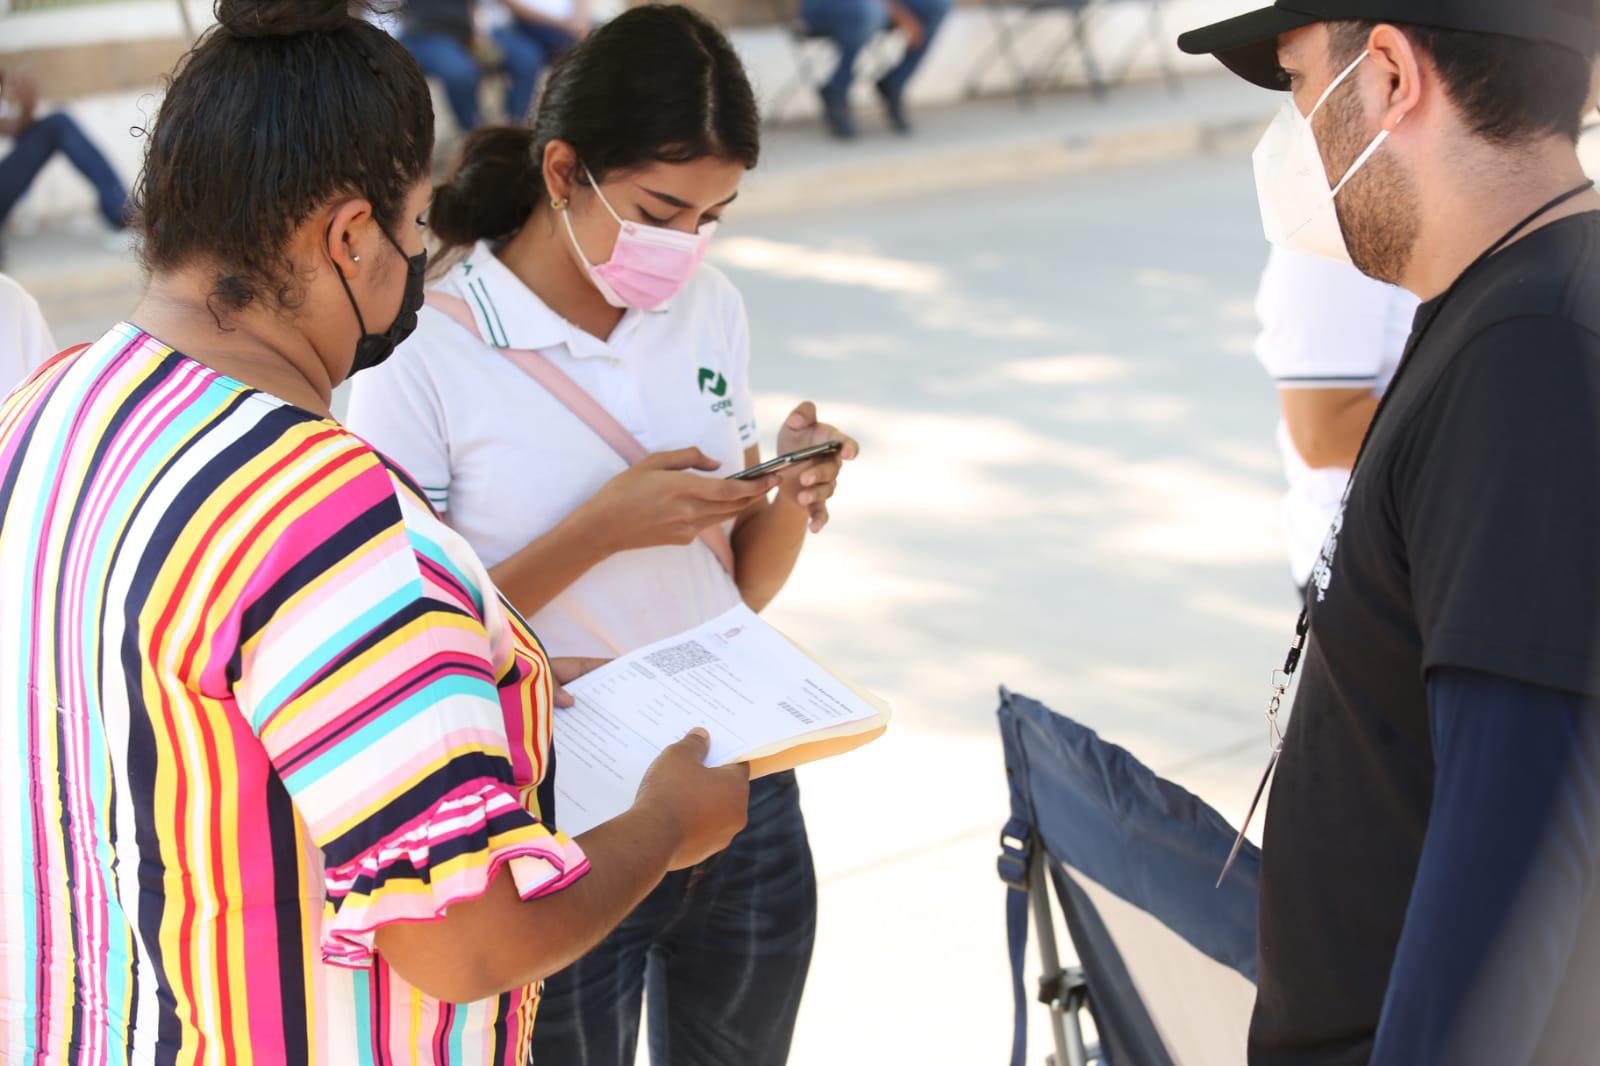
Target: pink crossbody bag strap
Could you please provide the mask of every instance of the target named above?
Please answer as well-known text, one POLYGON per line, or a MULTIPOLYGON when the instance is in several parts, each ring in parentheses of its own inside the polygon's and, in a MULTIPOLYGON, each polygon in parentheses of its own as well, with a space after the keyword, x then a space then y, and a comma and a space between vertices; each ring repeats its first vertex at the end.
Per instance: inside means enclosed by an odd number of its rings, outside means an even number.
MULTIPOLYGON (((557 399, 632 467, 647 457, 647 449, 622 425, 576 382, 542 354, 534 350, 498 348, 498 352, 557 399)), ((469 305, 461 298, 430 290, 426 297, 427 304, 444 314, 482 340, 482 335, 469 305)), ((735 574, 735 562, 730 537, 719 523, 701 530, 699 536, 731 577, 735 574)))

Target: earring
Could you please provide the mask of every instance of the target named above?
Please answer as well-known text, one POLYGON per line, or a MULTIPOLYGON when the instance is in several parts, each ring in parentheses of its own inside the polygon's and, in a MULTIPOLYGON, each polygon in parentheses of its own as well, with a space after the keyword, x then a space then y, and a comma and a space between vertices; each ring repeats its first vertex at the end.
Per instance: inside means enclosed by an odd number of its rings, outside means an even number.
POLYGON ((567 208, 568 202, 566 198, 552 198, 551 203, 551 207, 557 211, 562 211, 567 208))
POLYGON ((361 259, 359 255, 353 255, 352 258, 353 262, 360 263, 361 259))

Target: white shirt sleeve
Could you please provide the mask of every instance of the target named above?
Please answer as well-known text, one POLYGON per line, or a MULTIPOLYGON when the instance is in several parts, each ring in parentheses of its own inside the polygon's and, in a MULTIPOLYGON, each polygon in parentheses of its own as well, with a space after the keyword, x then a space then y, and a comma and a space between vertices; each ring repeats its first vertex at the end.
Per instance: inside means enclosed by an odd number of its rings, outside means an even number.
POLYGON ((439 514, 448 513, 451 470, 443 400, 427 365, 427 354, 437 348, 430 340, 445 328, 455 327, 433 308, 422 309, 417 330, 386 362, 353 377, 347 421, 349 429, 398 466, 416 482, 439 514))
POLYGON ((742 297, 730 283, 727 287, 730 295, 730 307, 728 312, 729 348, 732 371, 730 378, 730 392, 741 447, 747 449, 759 443, 753 393, 750 378, 751 343, 747 312, 742 297))
POLYGON ((1397 301, 1405 297, 1398 289, 1362 275, 1355 267, 1308 253, 1274 247, 1256 302, 1262 328, 1256 347, 1257 356, 1282 389, 1345 388, 1375 388, 1380 385, 1397 301))
POLYGON ((0 397, 13 390, 35 370, 57 352, 54 342, 37 303, 31 295, 10 277, 0 274, 0 397))

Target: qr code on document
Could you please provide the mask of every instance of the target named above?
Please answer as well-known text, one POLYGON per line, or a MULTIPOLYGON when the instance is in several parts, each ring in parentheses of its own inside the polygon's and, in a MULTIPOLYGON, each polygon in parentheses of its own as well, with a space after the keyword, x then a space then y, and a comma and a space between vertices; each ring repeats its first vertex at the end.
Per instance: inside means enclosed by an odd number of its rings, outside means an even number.
POLYGON ((718 658, 698 641, 689 641, 661 649, 644 657, 646 662, 666 676, 671 676, 686 670, 715 663, 718 658))

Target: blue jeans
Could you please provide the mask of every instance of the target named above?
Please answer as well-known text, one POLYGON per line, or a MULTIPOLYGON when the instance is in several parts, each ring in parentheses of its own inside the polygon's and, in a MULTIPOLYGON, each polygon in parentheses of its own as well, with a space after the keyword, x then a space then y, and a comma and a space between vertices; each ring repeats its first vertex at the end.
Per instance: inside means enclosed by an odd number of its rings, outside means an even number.
POLYGON ((541 57, 541 66, 547 65, 576 44, 578 40, 565 30, 549 24, 513 19, 508 29, 528 44, 537 49, 541 57))
MULTIPOLYGON (((891 24, 885 0, 803 0, 802 18, 810 31, 831 38, 839 52, 839 63, 822 89, 823 95, 842 102, 848 95, 857 58, 873 37, 891 24)), ((905 58, 880 80, 884 92, 899 97, 925 57, 954 0, 900 0, 924 25, 924 40, 920 48, 906 50, 905 58)))
POLYGON ((748 825, 725 852, 692 869, 673 873, 596 949, 547 982, 534 1026, 532 1066, 633 1066, 639 1033, 641 994, 648 990, 651 1066, 780 1066, 786 1061, 814 941, 816 914, 816 880, 793 772, 752 783, 748 825))
POLYGON ((56 153, 62 153, 96 189, 100 213, 113 230, 122 230, 127 224, 127 192, 107 160, 69 116, 63 113, 56 113, 34 122, 15 139, 13 150, 0 161, 0 226, 4 223, 10 212, 31 186, 39 172, 56 153))
MULTIPOLYGON (((400 35, 401 42, 414 56, 425 75, 441 81, 458 127, 468 131, 477 128, 482 120, 479 99, 482 72, 468 47, 449 35, 406 31, 400 35)), ((505 103, 508 123, 521 123, 528 115, 539 78, 551 55, 541 44, 520 31, 516 24, 493 31, 492 37, 501 53, 509 81, 505 103)))

